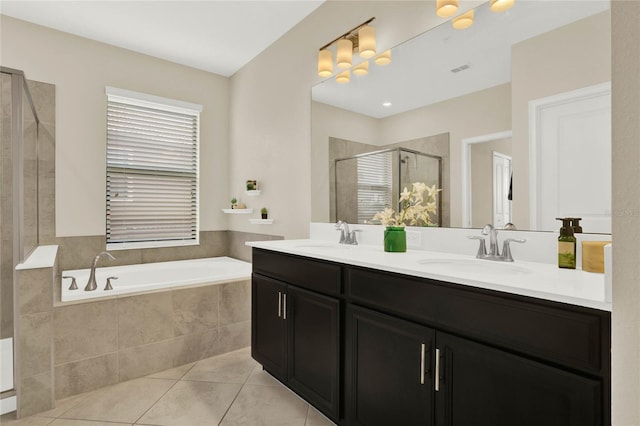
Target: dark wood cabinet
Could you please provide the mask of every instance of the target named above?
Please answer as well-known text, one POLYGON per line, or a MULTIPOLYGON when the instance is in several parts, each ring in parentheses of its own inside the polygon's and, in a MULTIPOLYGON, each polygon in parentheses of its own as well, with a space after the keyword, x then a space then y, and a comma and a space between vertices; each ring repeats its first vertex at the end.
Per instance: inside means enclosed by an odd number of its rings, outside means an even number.
POLYGON ((434 359, 432 355, 434 348, 434 330, 366 309, 355 307, 348 307, 346 313, 348 323, 346 336, 347 347, 345 376, 349 383, 347 387, 348 424, 352 425, 383 426, 394 425, 413 426, 432 426, 434 421, 433 400, 433 377, 434 359))
POLYGON ((436 417, 438 426, 594 426, 602 424, 602 381, 586 377, 465 339, 439 332, 436 335, 436 347, 440 358, 438 364, 439 375, 436 396, 436 417))
POLYGON ((290 387, 308 400, 313 401, 316 408, 325 413, 330 413, 330 417, 338 419, 340 388, 340 303, 338 299, 310 292, 290 285, 287 290, 288 322, 288 372, 287 379, 290 387))
POLYGON ((286 328, 287 324, 283 314, 283 296, 286 292, 286 284, 270 278, 254 274, 252 280, 252 357, 273 375, 282 381, 286 379, 286 328))
POLYGON ((341 343, 342 339, 341 310, 341 299, 334 295, 340 287, 340 266, 302 259, 298 260, 291 256, 260 253, 254 259, 254 271, 252 279, 252 355, 266 370, 308 401, 329 418, 337 422, 340 418, 341 402, 341 343))
POLYGON ((338 424, 365 426, 387 425, 458 426, 610 426, 610 313, 583 307, 438 281, 254 249, 252 304, 252 355, 272 374, 338 424))

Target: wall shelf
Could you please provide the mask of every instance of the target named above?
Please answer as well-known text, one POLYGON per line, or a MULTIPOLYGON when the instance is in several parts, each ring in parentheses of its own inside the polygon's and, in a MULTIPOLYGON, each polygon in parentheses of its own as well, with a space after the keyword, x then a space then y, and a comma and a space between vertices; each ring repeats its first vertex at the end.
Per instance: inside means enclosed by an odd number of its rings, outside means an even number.
POLYGON ((253 209, 222 209, 223 212, 227 214, 249 214, 253 213, 253 209))
POLYGON ((273 219, 249 219, 249 221, 251 224, 264 225, 268 225, 273 224, 273 219))
POLYGON ((261 192, 261 190, 248 190, 244 192, 247 196, 251 196, 253 197, 260 196, 261 192))

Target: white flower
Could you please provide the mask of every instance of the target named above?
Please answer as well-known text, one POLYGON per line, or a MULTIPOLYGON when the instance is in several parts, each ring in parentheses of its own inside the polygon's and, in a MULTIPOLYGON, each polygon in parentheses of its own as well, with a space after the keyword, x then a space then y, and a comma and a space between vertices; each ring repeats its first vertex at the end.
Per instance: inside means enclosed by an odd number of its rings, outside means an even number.
POLYGON ((378 221, 387 226, 402 226, 406 225, 413 226, 428 226, 432 225, 431 216, 437 214, 437 195, 442 189, 436 188, 436 185, 428 186, 424 183, 420 182, 414 182, 410 191, 405 187, 400 195, 399 204, 403 210, 397 214, 393 209, 389 208, 375 214, 373 220, 378 221))

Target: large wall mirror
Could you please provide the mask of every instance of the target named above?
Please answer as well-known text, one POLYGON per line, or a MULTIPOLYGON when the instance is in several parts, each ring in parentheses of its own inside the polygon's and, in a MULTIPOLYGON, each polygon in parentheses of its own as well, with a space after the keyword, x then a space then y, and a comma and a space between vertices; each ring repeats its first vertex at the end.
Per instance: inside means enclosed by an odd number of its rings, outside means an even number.
POLYGON ((521 230, 558 231, 557 217, 582 217, 584 232, 611 233, 611 198, 610 17, 608 1, 517 1, 511 10, 494 14, 485 3, 475 9, 475 22, 469 29, 455 30, 448 21, 392 49, 391 63, 385 66, 370 64, 367 76, 352 76, 348 84, 339 84, 332 77, 312 88, 312 221, 329 222, 339 219, 361 223, 367 222, 367 214, 384 204, 394 207, 399 187, 426 179, 442 188, 438 221, 441 226, 478 228, 489 222, 501 227, 510 221, 521 230), (363 194, 384 181, 390 192, 376 194, 376 203, 361 203, 358 191, 363 194), (379 163, 385 173, 367 170, 379 163), (376 151, 390 152, 384 156, 371 156, 376 151), (368 174, 370 181, 357 180, 368 174), (358 174, 358 163, 364 172, 358 174))

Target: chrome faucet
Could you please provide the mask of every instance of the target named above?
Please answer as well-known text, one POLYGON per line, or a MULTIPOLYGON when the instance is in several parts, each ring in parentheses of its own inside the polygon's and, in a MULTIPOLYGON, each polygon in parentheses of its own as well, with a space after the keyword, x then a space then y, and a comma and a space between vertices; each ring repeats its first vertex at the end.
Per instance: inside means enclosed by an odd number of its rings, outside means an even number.
POLYGON ((356 233, 362 230, 354 230, 350 232, 348 222, 339 220, 335 225, 336 230, 340 230, 341 231, 339 243, 342 244, 354 245, 358 245, 356 233))
POLYGON ((527 241, 524 239, 508 238, 504 240, 502 254, 500 253, 498 245, 498 240, 497 236, 498 232, 492 224, 486 224, 481 231, 482 236, 470 236, 467 238, 479 240, 479 247, 475 258, 495 261, 514 262, 510 248, 510 242, 523 243, 527 241), (489 251, 487 254, 486 246, 486 242, 485 238, 488 234, 489 238, 489 251))
POLYGON ((106 252, 102 252, 95 256, 92 264, 90 272, 90 276, 86 286, 85 285, 84 291, 92 291, 97 289, 97 285, 95 275, 95 271, 97 264, 101 257, 105 256, 112 260, 116 260, 110 253, 106 252))

